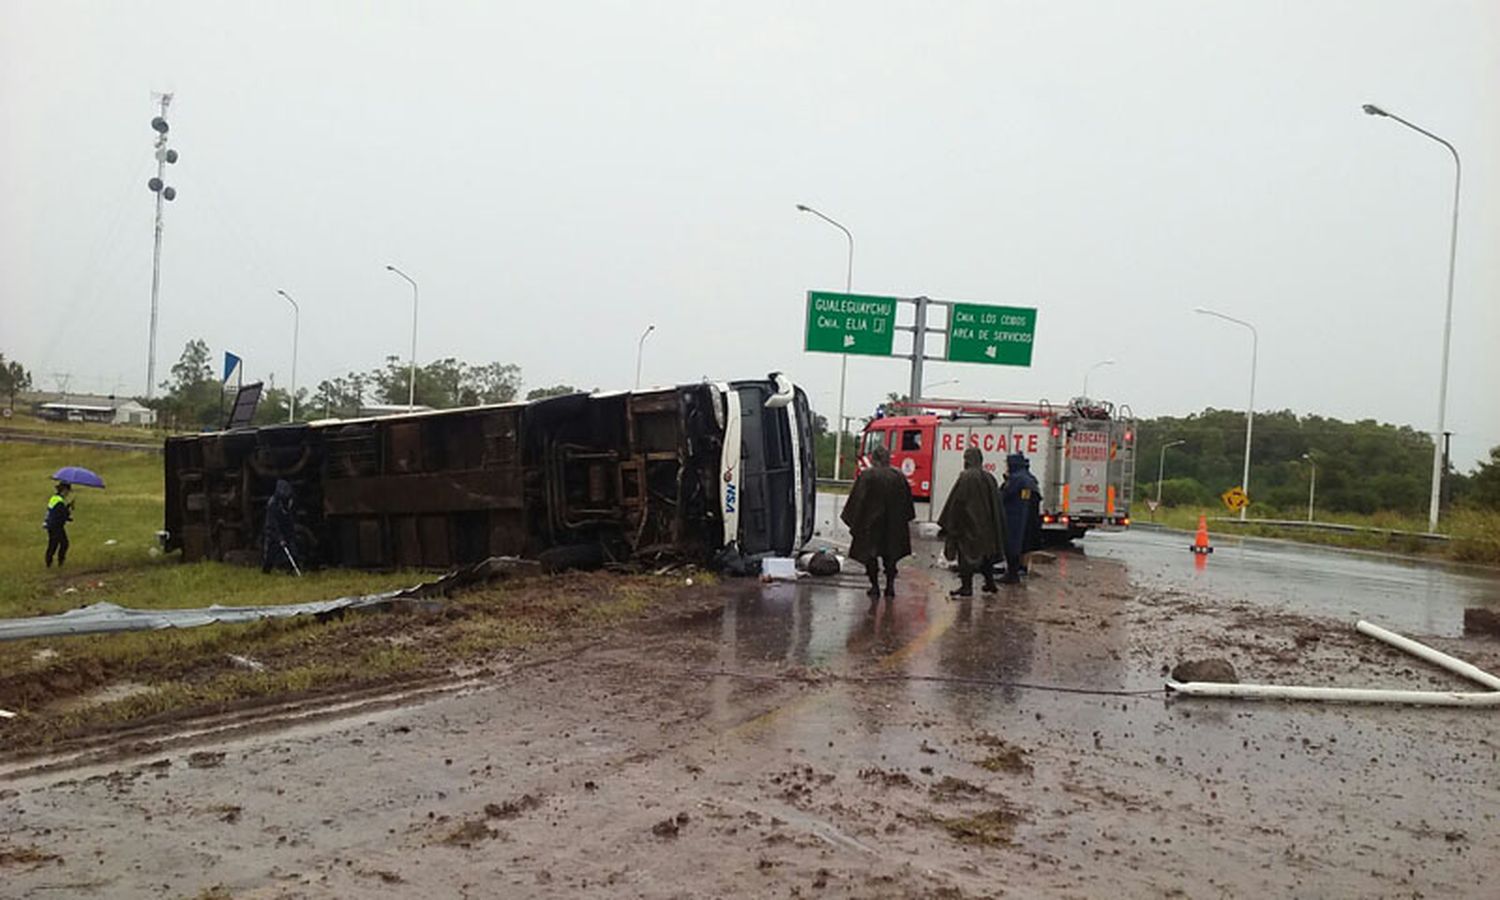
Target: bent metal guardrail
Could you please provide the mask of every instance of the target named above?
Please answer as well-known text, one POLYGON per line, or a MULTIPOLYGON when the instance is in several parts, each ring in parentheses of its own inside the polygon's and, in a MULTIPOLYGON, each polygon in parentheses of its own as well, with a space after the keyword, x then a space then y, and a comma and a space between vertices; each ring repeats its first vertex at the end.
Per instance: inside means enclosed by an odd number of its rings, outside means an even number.
POLYGON ((1448 535, 1431 532, 1421 532, 1329 522, 1308 522, 1304 520, 1289 520, 1253 518, 1244 520, 1227 517, 1213 517, 1208 520, 1217 523, 1237 526, 1258 525, 1298 530, 1369 534, 1390 537, 1404 537, 1436 542, 1446 542, 1451 539, 1448 535))

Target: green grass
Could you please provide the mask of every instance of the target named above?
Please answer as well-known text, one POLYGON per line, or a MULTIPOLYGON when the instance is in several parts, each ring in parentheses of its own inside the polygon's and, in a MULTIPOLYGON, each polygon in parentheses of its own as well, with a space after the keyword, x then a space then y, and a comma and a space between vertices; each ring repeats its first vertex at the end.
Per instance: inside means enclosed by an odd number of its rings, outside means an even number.
POLYGON ((159 446, 167 432, 147 427, 77 422, 58 422, 39 418, 17 410, 11 419, 0 419, 0 432, 31 434, 60 438, 72 438, 105 441, 139 443, 159 446))
MULTIPOLYGON (((24 713, 0 732, 0 751, 37 748, 74 734, 186 710, 218 709, 235 702, 405 680, 492 658, 496 653, 567 637, 607 633, 648 613, 682 586, 679 578, 594 573, 500 582, 452 597, 437 612, 352 615, 323 622, 305 617, 235 625, 0 642, 0 707, 24 713), (106 685, 143 685, 149 688, 117 699, 88 699, 106 685), (249 657, 264 667, 257 672, 241 667, 233 656, 249 657)), ((220 563, 185 563, 158 550, 155 534, 162 524, 162 459, 153 454, 0 442, 0 619, 48 614, 103 601, 139 608, 280 604, 375 592, 427 580, 432 573, 327 569, 299 578, 220 563), (60 570, 43 567, 46 533, 40 526, 52 485, 49 475, 62 465, 82 465, 102 475, 108 489, 78 489, 68 565, 60 570)), ((706 587, 713 579, 701 572, 694 578, 706 587)))
POLYGON ((21 444, 0 444, 0 618, 52 613, 100 601, 145 608, 279 604, 374 592, 423 580, 423 574, 330 569, 308 572, 304 578, 262 575, 257 568, 211 563, 183 564, 176 555, 162 556, 155 536, 163 521, 162 458, 154 454, 21 444), (76 488, 74 519, 68 529, 71 546, 65 568, 44 568, 46 534, 41 525, 52 486, 49 475, 62 465, 79 465, 99 473, 108 487, 103 490, 76 488))

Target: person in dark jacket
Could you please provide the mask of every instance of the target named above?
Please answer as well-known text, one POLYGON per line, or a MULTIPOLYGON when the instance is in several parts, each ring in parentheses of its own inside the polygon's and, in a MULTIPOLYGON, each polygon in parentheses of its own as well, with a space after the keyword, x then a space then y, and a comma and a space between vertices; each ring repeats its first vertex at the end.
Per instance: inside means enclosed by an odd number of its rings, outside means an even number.
MULTIPOLYGON (((1027 532, 1023 542, 1020 574, 1028 574, 1033 552, 1042 548, 1042 520, 1041 505, 1043 498, 1042 493, 1038 489, 1031 492, 1027 522, 1027 532)), ((1031 475, 1034 482, 1035 476, 1031 475)))
POLYGON ((992 568, 1005 552, 1005 522, 1000 509, 999 488, 993 475, 984 469, 982 452, 975 446, 963 451, 964 468, 947 499, 938 520, 941 535, 945 540, 945 556, 958 561, 960 586, 950 594, 956 597, 971 597, 975 571, 982 573, 984 581, 983 591, 991 593, 997 591, 992 568))
POLYGON ((1026 547, 1026 541, 1034 508, 1039 508, 1039 487, 1029 468, 1029 462, 1023 454, 1013 453, 1007 457, 1007 474, 1001 489, 1001 496, 1006 528, 1006 571, 1001 581, 1005 583, 1017 583, 1020 579, 1021 557, 1026 547))
POLYGON ((890 466, 890 456, 887 448, 880 444, 869 453, 872 465, 858 475, 840 517, 849 528, 852 536, 849 557, 864 564, 871 585, 867 592, 872 599, 880 597, 879 564, 883 560, 885 576, 885 597, 893 597, 898 561, 911 554, 909 524, 915 517, 915 509, 909 485, 902 474, 890 466))
POLYGON ((55 556, 59 568, 64 564, 69 547, 69 540, 66 533, 66 525, 72 518, 73 502, 71 498, 71 485, 66 482, 58 482, 54 493, 49 499, 45 519, 43 525, 48 534, 48 543, 45 555, 46 567, 51 568, 55 556))
POLYGON ((278 567, 284 563, 292 564, 296 554, 294 514, 294 492, 290 483, 285 480, 277 480, 272 496, 267 500, 263 530, 263 549, 262 572, 269 574, 274 566, 278 567))

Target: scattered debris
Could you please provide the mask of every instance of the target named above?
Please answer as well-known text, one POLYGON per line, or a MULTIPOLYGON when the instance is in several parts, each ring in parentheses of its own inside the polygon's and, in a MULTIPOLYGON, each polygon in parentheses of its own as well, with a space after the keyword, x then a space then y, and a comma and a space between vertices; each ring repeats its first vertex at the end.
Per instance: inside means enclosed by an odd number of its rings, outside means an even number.
POLYGON ((500 835, 498 831, 489 827, 483 818, 475 818, 464 822, 442 839, 443 843, 467 848, 480 841, 494 838, 500 835))
POLYGON ((226 756, 225 752, 207 751, 197 751, 190 754, 187 758, 188 765, 192 768, 211 768, 220 766, 224 761, 226 756))
POLYGON ((243 810, 241 806, 230 804, 224 804, 212 808, 212 812, 219 813, 219 820, 229 824, 236 824, 240 819, 243 810))
POLYGON ((12 866, 32 866, 54 861, 61 862, 61 857, 55 854, 47 853, 32 846, 0 846, 0 868, 12 866))
MULTIPOLYGON (((1488 689, 1481 692, 1471 692, 1314 687, 1293 685, 1192 683, 1168 682, 1168 689, 1185 695, 1259 699, 1280 699, 1405 704, 1435 706, 1500 707, 1500 678, 1469 663, 1361 619, 1354 624, 1357 631, 1479 684, 1488 689)), ((1361 653, 1361 660, 1370 661, 1361 653)))
MULTIPOLYGON (((344 610, 383 611, 431 605, 429 598, 446 596, 457 588, 538 569, 539 563, 510 557, 492 557, 477 563, 455 569, 434 580, 403 589, 304 603, 270 606, 213 606, 191 609, 134 609, 103 602, 53 615, 0 620, 0 640, 9 640, 85 634, 196 627, 216 623, 240 623, 308 615, 322 619, 344 610)), ((63 593, 74 593, 77 589, 69 586, 63 593)))
POLYGON ((825 577, 839 574, 842 569, 842 561, 834 552, 825 548, 811 553, 804 553, 799 559, 799 567, 814 576, 825 577))
POLYGON ((1181 683, 1200 682, 1225 683, 1240 683, 1232 663, 1222 658, 1210 658, 1201 660, 1181 662, 1171 670, 1171 676, 1173 680, 1181 683))
POLYGON ((1010 743, 995 735, 985 732, 976 737, 975 741, 990 750, 989 754, 976 765, 993 772, 1005 772, 1015 774, 1032 772, 1032 766, 1026 759, 1026 750, 1010 743))
POLYGON ((236 654, 228 654, 228 659, 234 666, 252 671, 260 672, 265 670, 266 666, 257 660, 244 656, 236 654))
POLYGON ((681 830, 691 820, 687 812, 680 812, 674 817, 663 820, 652 827, 652 832, 655 836, 663 838, 676 838, 681 830))
POLYGON ((937 820, 950 836, 962 843, 984 845, 1003 845, 1010 844, 1015 825, 1022 817, 1010 806, 1001 806, 973 816, 937 820))
POLYGON ((787 557, 767 557, 761 561, 761 581, 795 581, 799 576, 794 559, 787 557))
POLYGON ((487 817, 501 819, 516 819, 525 812, 539 808, 541 804, 541 797, 528 794, 524 794, 519 798, 500 804, 490 803, 485 805, 484 812, 487 817))
POLYGON ((970 797, 981 796, 987 793, 985 789, 962 779, 951 776, 944 776, 939 782, 929 788, 929 794, 936 800, 952 800, 964 797, 970 797))
POLYGON ((910 777, 904 773, 872 767, 860 770, 858 774, 861 779, 868 782, 878 783, 886 787, 913 787, 914 783, 910 777))

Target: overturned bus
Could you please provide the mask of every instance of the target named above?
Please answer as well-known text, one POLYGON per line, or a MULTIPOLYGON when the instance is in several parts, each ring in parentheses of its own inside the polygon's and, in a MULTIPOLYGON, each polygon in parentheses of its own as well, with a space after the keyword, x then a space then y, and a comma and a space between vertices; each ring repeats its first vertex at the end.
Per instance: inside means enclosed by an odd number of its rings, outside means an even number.
POLYGON ((258 561, 266 505, 279 479, 293 486, 299 562, 344 567, 446 567, 502 554, 568 566, 673 559, 740 567, 766 555, 791 555, 812 537, 815 512, 815 469, 811 414, 805 393, 777 372, 767 378, 605 394, 575 394, 524 402, 375 418, 260 427, 170 438, 165 445, 165 549, 182 551, 183 560, 258 561))

